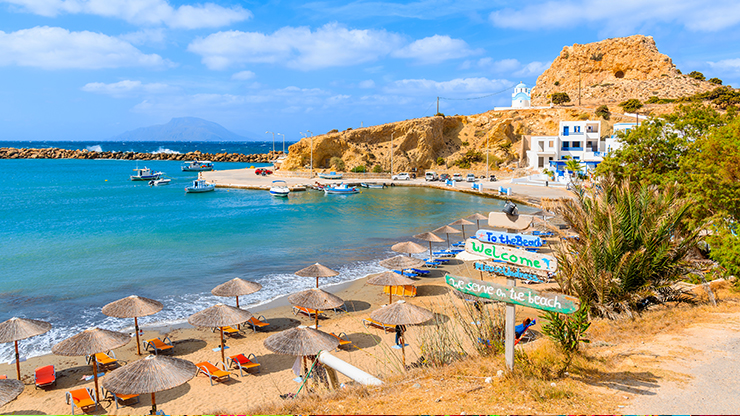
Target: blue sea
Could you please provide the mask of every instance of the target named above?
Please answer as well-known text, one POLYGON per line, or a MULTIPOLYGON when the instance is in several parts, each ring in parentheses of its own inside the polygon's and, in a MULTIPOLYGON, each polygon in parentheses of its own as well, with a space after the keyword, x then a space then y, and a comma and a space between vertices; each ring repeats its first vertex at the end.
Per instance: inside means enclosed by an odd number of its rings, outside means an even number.
MULTIPOLYGON (((233 304, 234 300, 214 297, 209 290, 235 277, 261 282, 265 289, 241 299, 241 305, 253 305, 313 286, 315 280, 294 276, 294 272, 317 261, 342 273, 338 276, 322 280, 322 285, 357 279, 382 270, 376 261, 397 254, 389 251, 392 244, 474 213, 501 210, 502 202, 457 192, 403 187, 366 190, 357 195, 329 196, 313 191, 293 193, 286 199, 272 198, 267 191, 219 189, 207 194, 185 194, 184 188, 196 175, 181 172, 179 161, 147 161, 145 166, 166 172, 173 180, 170 186, 151 187, 145 182, 131 182, 129 176, 137 166, 136 161, 108 160, 0 160, 4 186, 0 207, 0 322, 14 316, 50 321, 54 329, 30 342, 20 342, 24 357, 48 353, 53 344, 94 325, 117 330, 131 325, 130 321, 105 317, 99 310, 107 303, 134 294, 160 300, 166 306, 160 313, 140 319, 142 323, 175 322, 216 303, 233 304)), ((218 170, 245 168, 245 163, 215 163, 218 170)), ((0 345, 0 360, 11 359, 11 345, 0 345)))

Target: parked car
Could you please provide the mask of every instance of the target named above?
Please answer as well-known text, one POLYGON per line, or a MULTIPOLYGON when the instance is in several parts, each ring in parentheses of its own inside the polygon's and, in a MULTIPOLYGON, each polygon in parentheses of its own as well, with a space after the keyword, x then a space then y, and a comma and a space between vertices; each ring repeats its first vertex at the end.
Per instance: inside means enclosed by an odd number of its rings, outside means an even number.
POLYGON ((490 175, 490 179, 488 179, 492 182, 493 182, 497 181, 497 179, 496 175, 492 175, 494 174, 490 175))
POLYGON ((466 180, 468 182, 475 182, 476 180, 476 178, 474 174, 470 173, 468 175, 467 173, 466 180))
POLYGON ((438 174, 436 172, 432 171, 427 171, 425 174, 425 180, 428 181, 437 181, 439 178, 438 174))
POLYGON ((439 175, 439 180, 441 181, 445 181, 451 179, 450 175, 446 173, 439 175))
POLYGON ((459 173, 455 173, 452 178, 453 180, 458 181, 463 181, 463 176, 459 173))
POLYGON ((270 170, 265 168, 259 168, 255 170, 255 174, 257 175, 261 175, 263 176, 268 175, 274 173, 270 170))
POLYGON ((407 173, 403 172, 392 176, 392 180, 410 180, 410 175, 407 173))

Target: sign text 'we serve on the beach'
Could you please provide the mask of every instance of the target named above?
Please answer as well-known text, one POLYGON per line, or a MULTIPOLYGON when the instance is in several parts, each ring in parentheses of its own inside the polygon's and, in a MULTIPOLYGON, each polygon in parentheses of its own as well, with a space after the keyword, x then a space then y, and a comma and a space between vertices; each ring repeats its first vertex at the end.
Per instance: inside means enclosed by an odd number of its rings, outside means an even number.
POLYGON ((521 266, 530 267, 539 270, 549 271, 553 272, 557 270, 557 261, 555 258, 545 255, 526 251, 504 246, 500 246, 468 239, 465 245, 465 251, 469 253, 502 261, 521 266))

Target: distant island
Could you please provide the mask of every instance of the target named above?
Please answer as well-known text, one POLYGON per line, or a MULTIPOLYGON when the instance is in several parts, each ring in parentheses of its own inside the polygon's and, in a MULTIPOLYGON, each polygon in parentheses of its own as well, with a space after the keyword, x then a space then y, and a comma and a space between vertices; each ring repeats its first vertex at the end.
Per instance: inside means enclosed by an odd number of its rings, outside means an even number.
POLYGON ((116 141, 203 141, 252 141, 253 139, 239 135, 230 131, 217 123, 194 117, 172 118, 167 124, 144 127, 125 132, 107 140, 116 141))

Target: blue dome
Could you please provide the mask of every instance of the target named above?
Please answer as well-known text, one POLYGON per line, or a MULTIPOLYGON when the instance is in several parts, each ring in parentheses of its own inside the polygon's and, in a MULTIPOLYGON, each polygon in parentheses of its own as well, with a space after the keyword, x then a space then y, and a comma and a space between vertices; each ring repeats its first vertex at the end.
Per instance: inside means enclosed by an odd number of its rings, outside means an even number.
POLYGON ((526 88, 526 85, 522 82, 521 82, 514 88, 526 88))

